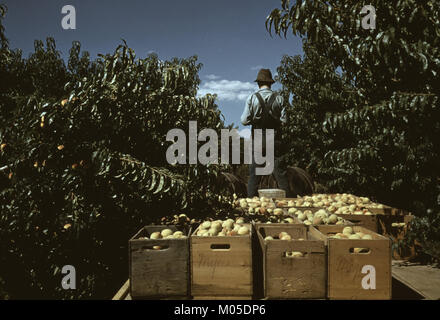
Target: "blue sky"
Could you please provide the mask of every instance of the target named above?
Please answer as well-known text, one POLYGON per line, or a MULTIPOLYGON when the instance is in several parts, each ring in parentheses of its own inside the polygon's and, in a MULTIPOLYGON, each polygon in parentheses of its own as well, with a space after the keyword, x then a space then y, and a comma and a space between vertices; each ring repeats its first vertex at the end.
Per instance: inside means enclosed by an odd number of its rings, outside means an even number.
POLYGON ((99 53, 110 53, 120 44, 122 37, 134 49, 138 57, 144 57, 153 51, 157 53, 160 59, 197 55, 203 67, 200 73, 201 80, 200 93, 216 93, 220 96, 217 102, 226 119, 227 124, 233 123, 238 125, 246 97, 257 88, 254 80, 260 67, 270 68, 274 74, 282 56, 286 54, 291 55, 302 54, 301 39, 289 35, 287 40, 276 36, 271 38, 265 27, 265 19, 274 8, 280 7, 281 0, 252 1, 248 0, 203 0, 171 0, 165 1, 149 0, 0 0, 8 6, 8 12, 4 22, 11 48, 21 48, 26 56, 33 51, 33 43, 35 39, 44 39, 48 36, 54 37, 58 48, 65 58, 73 40, 81 41, 82 49, 89 51, 93 58, 99 53), (76 10, 76 30, 64 30, 61 26, 62 15, 61 8, 65 5, 73 5, 76 10))

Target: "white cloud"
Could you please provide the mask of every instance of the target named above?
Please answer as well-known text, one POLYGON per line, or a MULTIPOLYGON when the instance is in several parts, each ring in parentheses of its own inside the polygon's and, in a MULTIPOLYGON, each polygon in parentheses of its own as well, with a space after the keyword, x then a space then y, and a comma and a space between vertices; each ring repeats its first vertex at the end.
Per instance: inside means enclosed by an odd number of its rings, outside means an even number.
POLYGON ((255 83, 248 82, 244 82, 237 80, 226 80, 218 80, 208 81, 202 84, 202 85, 198 92, 199 96, 202 96, 209 93, 213 94, 217 94, 219 100, 223 100, 232 101, 236 100, 241 101, 245 101, 251 93, 252 93, 257 89, 255 83))
POLYGON ((263 68, 263 66, 262 65, 259 65, 251 67, 251 70, 259 70, 263 68))
POLYGON ((147 51, 147 54, 151 54, 158 53, 154 50, 151 50, 147 51))
POLYGON ((251 130, 247 128, 240 130, 239 133, 240 136, 246 139, 250 139, 251 137, 251 130))
POLYGON ((207 78, 209 80, 216 80, 220 79, 220 76, 219 76, 212 74, 208 74, 210 75, 206 75, 205 78, 207 78))

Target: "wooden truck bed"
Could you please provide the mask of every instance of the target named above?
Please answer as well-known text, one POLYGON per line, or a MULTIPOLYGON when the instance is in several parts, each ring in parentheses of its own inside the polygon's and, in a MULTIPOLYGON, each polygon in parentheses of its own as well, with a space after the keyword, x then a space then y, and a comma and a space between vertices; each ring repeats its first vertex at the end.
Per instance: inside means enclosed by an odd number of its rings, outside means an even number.
MULTIPOLYGON (((392 263, 393 291, 393 299, 419 299, 436 300, 440 299, 440 268, 430 265, 423 265, 401 260, 393 260, 392 263)), ((129 280, 127 280, 121 288, 115 295, 112 300, 131 300, 129 292, 129 280)))

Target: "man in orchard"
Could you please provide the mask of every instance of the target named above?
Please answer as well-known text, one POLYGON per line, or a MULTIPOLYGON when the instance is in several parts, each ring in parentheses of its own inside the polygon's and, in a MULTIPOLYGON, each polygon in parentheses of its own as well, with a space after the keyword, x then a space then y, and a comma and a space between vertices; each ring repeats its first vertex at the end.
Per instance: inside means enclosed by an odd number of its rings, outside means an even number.
MULTIPOLYGON (((274 159, 273 174, 278 184, 279 188, 285 190, 288 197, 289 195, 289 187, 286 170, 285 166, 281 163, 282 150, 281 135, 281 125, 286 122, 286 118, 285 109, 283 105, 283 98, 275 92, 271 91, 271 87, 274 82, 270 69, 261 69, 258 73, 256 81, 260 89, 249 96, 246 102, 244 111, 241 117, 241 123, 246 126, 251 124, 252 128, 252 141, 254 144, 254 129, 262 129, 264 138, 266 135, 265 129, 274 129, 274 159)), ((263 175, 256 175, 257 164, 253 155, 249 170, 249 178, 247 190, 248 197, 252 197, 258 195, 258 186, 263 175)), ((261 145, 265 146, 265 142, 261 145)))

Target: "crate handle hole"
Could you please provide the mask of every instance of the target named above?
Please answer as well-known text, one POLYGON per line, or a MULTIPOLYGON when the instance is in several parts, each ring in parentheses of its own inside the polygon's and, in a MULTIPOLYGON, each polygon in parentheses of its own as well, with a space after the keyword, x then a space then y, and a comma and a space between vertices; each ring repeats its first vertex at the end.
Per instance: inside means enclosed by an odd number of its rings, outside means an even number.
POLYGON ((350 253, 355 254, 370 254, 371 252, 372 251, 368 248, 350 248, 349 251, 350 253))
POLYGON ((230 244, 211 244, 211 249, 214 250, 224 251, 225 250, 230 250, 230 244))
POLYGON ((144 246, 140 249, 145 250, 156 250, 154 251, 165 250, 169 248, 169 246, 167 245, 162 245, 160 246, 157 245, 153 246, 144 246))
POLYGON ((306 258, 308 253, 306 252, 302 252, 286 251, 287 252, 283 252, 282 257, 285 258, 306 258))

